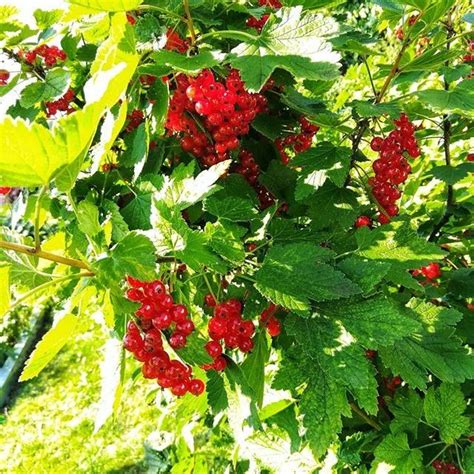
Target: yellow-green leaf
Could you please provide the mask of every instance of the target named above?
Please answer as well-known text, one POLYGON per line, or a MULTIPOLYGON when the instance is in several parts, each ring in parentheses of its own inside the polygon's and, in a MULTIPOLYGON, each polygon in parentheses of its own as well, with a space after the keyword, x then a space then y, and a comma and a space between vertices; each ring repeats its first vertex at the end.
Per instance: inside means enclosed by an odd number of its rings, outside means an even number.
POLYGON ((9 278, 10 266, 2 266, 0 269, 0 314, 4 314, 8 309, 10 305, 10 295, 9 282, 9 278))
POLYGON ((73 334, 77 325, 78 320, 76 316, 72 314, 66 314, 46 333, 36 346, 25 366, 19 380, 24 381, 28 380, 38 375, 43 369, 58 353, 73 334))
POLYGON ((102 11, 118 12, 121 11, 128 11, 136 9, 142 2, 142 0, 69 0, 69 4, 77 5, 95 10, 102 11))

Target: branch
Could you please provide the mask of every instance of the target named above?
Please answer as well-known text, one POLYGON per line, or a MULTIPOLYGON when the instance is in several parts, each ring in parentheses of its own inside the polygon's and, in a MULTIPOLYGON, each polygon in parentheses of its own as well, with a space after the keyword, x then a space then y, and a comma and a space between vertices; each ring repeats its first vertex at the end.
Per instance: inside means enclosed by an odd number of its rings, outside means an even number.
POLYGON ((79 260, 65 257, 41 250, 38 250, 33 247, 28 246, 16 243, 4 241, 0 240, 0 248, 8 250, 12 250, 16 252, 56 262, 57 263, 66 265, 91 271, 90 267, 85 263, 79 260))
POLYGON ((191 38, 191 43, 194 45, 196 41, 196 34, 195 32, 193 20, 191 15, 189 3, 189 0, 183 0, 183 6, 184 8, 187 21, 186 22, 188 26, 189 31, 191 38))
POLYGON ((378 431, 381 431, 382 428, 379 423, 371 418, 362 411, 354 402, 349 402, 350 406, 353 411, 358 415, 368 424, 374 428, 378 431))
MULTIPOLYGON (((455 205, 453 185, 448 184, 447 189, 446 206, 445 211, 441 218, 434 227, 428 238, 428 241, 436 241, 440 234, 439 234, 441 230, 448 222, 453 213, 454 203, 455 205)), ((451 134, 451 123, 446 113, 443 117, 443 143, 445 162, 447 166, 451 166, 450 144, 451 134)), ((451 17, 449 13, 446 24, 447 36, 446 48, 449 53, 451 42, 451 38, 456 35, 452 26, 451 17)), ((449 83, 444 76, 444 89, 448 92, 450 83, 449 83)), ((445 66, 449 67, 449 60, 445 62, 445 66)))

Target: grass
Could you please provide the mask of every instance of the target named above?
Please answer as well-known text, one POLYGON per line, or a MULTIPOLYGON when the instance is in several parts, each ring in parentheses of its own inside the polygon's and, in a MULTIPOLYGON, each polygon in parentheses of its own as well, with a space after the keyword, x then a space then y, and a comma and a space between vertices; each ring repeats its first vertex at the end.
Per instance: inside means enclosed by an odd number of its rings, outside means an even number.
POLYGON ((49 473, 60 474, 79 473, 138 473, 147 471, 142 462, 144 454, 143 441, 155 428, 155 421, 160 414, 155 406, 148 406, 144 399, 153 386, 151 382, 139 379, 135 385, 125 387, 120 409, 98 433, 94 434, 94 422, 100 391, 100 376, 101 348, 106 336, 98 325, 88 324, 60 353, 38 377, 21 385, 9 407, 5 410, 3 422, 0 426, 0 473, 49 473))

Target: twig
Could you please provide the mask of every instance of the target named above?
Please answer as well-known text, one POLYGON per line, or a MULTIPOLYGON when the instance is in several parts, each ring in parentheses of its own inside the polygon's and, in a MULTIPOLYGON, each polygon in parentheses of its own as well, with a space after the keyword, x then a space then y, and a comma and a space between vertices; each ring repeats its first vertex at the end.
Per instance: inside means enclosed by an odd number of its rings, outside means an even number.
POLYGON ((40 217, 41 205, 41 201, 47 189, 47 184, 41 188, 40 194, 39 193, 35 207, 34 233, 35 247, 36 251, 41 250, 41 244, 39 232, 40 228, 40 217))
POLYGON ((191 43, 194 45, 196 41, 196 35, 194 27, 193 19, 192 18, 189 4, 189 0, 183 0, 183 5, 187 21, 185 22, 187 23, 191 39, 191 43))
POLYGON ((4 241, 0 240, 0 248, 17 252, 56 262, 57 263, 67 265, 73 267, 84 269, 90 271, 91 269, 87 264, 79 260, 66 257, 41 250, 37 250, 36 248, 16 243, 4 241))
POLYGON ((381 431, 382 428, 377 421, 374 420, 364 413, 354 402, 349 402, 350 406, 353 411, 358 415, 368 424, 374 428, 378 431, 381 431))
MULTIPOLYGON (((448 183, 447 185, 446 208, 441 218, 434 227, 428 238, 428 241, 436 241, 439 236, 440 231, 449 220, 453 213, 454 204, 455 204, 454 198, 453 185, 448 183)), ((450 144, 451 134, 451 123, 447 114, 443 115, 443 143, 445 162, 447 166, 451 166, 450 144)), ((456 34, 452 28, 450 13, 447 22, 447 37, 446 48, 449 53, 451 43, 450 39, 456 34)), ((447 80, 445 75, 444 77, 444 89, 448 92, 450 83, 447 80)), ((449 59, 444 65, 449 68, 449 59)))

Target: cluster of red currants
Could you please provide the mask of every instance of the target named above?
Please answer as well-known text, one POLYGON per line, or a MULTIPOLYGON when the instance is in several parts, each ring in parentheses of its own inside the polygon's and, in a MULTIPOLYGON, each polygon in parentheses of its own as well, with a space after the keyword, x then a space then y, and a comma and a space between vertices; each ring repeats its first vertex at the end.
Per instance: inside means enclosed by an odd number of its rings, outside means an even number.
POLYGON ((74 112, 74 108, 70 104, 75 100, 75 94, 73 90, 69 89, 63 96, 55 101, 46 102, 45 104, 47 117, 55 116, 58 111, 65 112, 68 114, 74 112))
POLYGON ((170 28, 169 27, 166 33, 167 39, 165 46, 165 50, 175 51, 179 53, 186 53, 189 48, 189 44, 187 40, 182 38, 177 32, 170 28))
POLYGON ((469 63, 474 62, 474 53, 473 55, 474 49, 474 40, 472 40, 469 42, 468 53, 463 56, 463 61, 467 63, 469 63))
MULTIPOLYGON (((247 19, 246 24, 248 27, 256 29, 259 33, 261 31, 268 20, 270 14, 264 14, 259 18, 253 17, 253 16, 247 19)), ((278 0, 259 0, 259 6, 267 6, 273 9, 278 9, 282 7, 282 3, 278 0)))
POLYGON ((135 109, 129 114, 127 114, 127 118, 128 122, 126 126, 126 131, 129 133, 136 129, 145 119, 144 113, 140 110, 139 109, 135 109))
POLYGON ((420 152, 414 135, 415 127, 404 113, 399 119, 394 121, 396 129, 390 132, 387 138, 377 137, 373 138, 370 145, 372 150, 379 153, 379 158, 373 162, 373 169, 375 173, 375 177, 369 178, 368 183, 372 188, 373 195, 384 211, 378 215, 378 221, 383 224, 390 222, 390 218, 399 214, 399 209, 395 202, 400 198, 401 193, 397 186, 404 183, 411 171, 411 167, 403 154, 406 152, 410 157, 415 158, 420 156, 420 152))
POLYGON ((461 470, 456 466, 452 463, 444 462, 438 459, 438 460, 433 461, 431 465, 435 470, 437 472, 444 474, 461 474, 461 470))
POLYGON ((316 134, 320 127, 310 123, 305 117, 300 117, 299 122, 300 132, 288 135, 283 138, 279 138, 275 140, 275 144, 280 155, 282 163, 286 165, 290 162, 290 157, 285 149, 290 148, 294 154, 300 153, 310 148, 315 134, 316 134))
POLYGON ((267 104, 266 98, 260 94, 254 94, 247 92, 237 70, 231 70, 224 83, 217 82, 211 70, 204 70, 195 78, 180 75, 176 77, 177 87, 171 100, 166 125, 169 133, 182 133, 181 146, 183 150, 192 154, 198 158, 204 166, 210 166, 229 158, 229 152, 238 148, 240 144, 239 137, 248 134, 251 122, 257 114, 266 110, 267 104))
POLYGON ((9 71, 3 69, 1 70, 0 71, 0 86, 6 86, 10 77, 10 75, 9 71))
POLYGON ((5 195, 9 194, 12 189, 11 187, 0 187, 0 195, 5 195))
POLYGON ((207 352, 214 359, 214 363, 202 367, 207 370, 213 369, 219 371, 224 370, 226 366, 226 360, 222 355, 223 349, 221 341, 227 349, 238 349, 243 352, 246 353, 252 350, 254 346, 252 338, 255 331, 255 327, 252 321, 243 319, 241 314, 242 306, 239 300, 235 299, 230 299, 216 305, 215 301, 206 301, 214 304, 214 312, 213 316, 208 323, 208 332, 211 339, 205 346, 207 352))
POLYGON ((65 61, 67 58, 67 54, 63 50, 56 46, 41 45, 30 51, 24 51, 20 50, 18 54, 19 58, 24 60, 27 64, 33 64, 37 63, 37 58, 41 58, 45 66, 49 68, 53 67, 59 62, 65 61))
POLYGON ((156 379, 161 388, 170 388, 172 393, 177 396, 182 396, 188 392, 198 396, 204 391, 205 385, 203 381, 192 378, 192 368, 177 360, 172 360, 163 347, 162 331, 174 327, 169 340, 169 345, 175 349, 183 348, 186 344, 188 335, 194 331, 194 324, 188 317, 187 308, 183 305, 175 304, 172 297, 167 291, 165 286, 159 279, 152 282, 143 282, 128 276, 127 280, 130 287, 126 294, 129 300, 141 303, 140 307, 136 312, 138 324, 131 321, 127 327, 127 332, 124 339, 124 347, 134 355, 136 359, 143 363, 142 372, 145 378, 156 379))
POLYGON ((439 264, 433 262, 429 264, 420 268, 421 269, 416 269, 411 272, 414 277, 422 276, 426 278, 425 283, 430 283, 434 280, 440 277, 442 273, 439 264))
POLYGON ((276 318, 275 314, 279 308, 276 304, 271 303, 266 309, 262 311, 260 318, 260 324, 266 328, 268 333, 271 337, 277 337, 281 332, 281 325, 280 321, 276 318))

